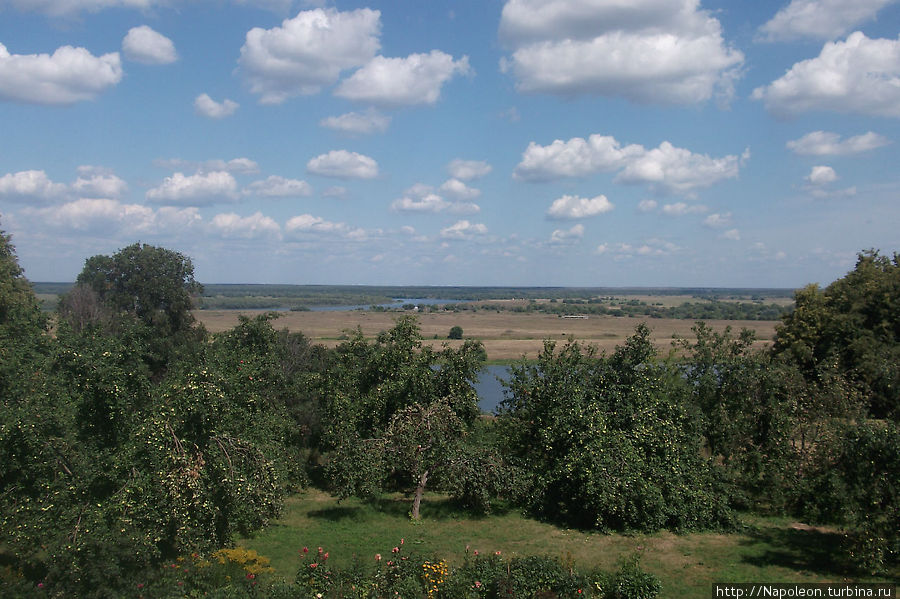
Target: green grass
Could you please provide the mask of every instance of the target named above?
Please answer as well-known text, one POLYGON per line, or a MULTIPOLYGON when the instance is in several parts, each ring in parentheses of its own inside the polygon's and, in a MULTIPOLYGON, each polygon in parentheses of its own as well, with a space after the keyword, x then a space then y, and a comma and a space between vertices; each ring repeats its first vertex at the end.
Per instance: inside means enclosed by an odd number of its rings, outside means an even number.
POLYGON ((844 566, 841 535, 830 530, 811 528, 784 518, 749 518, 743 531, 727 534, 714 533, 609 535, 566 529, 527 518, 511 510, 476 519, 459 510, 441 496, 427 495, 422 506, 422 522, 414 523, 407 516, 411 503, 400 495, 388 496, 373 505, 352 499, 340 503, 324 492, 312 490, 287 500, 283 517, 251 538, 241 540, 240 544, 270 558, 278 574, 292 580, 299 564, 298 553, 305 545, 314 550, 321 545, 335 565, 347 566, 355 559, 374 559, 376 552, 386 556, 404 538, 404 548, 446 559, 453 565, 461 563, 466 547, 483 552, 501 551, 507 557, 538 554, 572 558, 580 569, 601 568, 613 570, 619 560, 639 550, 644 568, 661 578, 663 585, 662 597, 709 597, 712 582, 827 582, 900 580, 900 571, 889 579, 861 577, 844 566))

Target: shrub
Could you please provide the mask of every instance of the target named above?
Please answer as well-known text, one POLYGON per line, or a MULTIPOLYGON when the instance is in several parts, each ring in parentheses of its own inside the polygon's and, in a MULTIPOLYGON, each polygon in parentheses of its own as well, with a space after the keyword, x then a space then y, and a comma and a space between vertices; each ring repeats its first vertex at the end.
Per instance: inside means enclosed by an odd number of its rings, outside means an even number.
POLYGON ((454 339, 458 340, 463 338, 463 329, 459 326, 453 326, 450 330, 448 336, 449 339, 454 339))

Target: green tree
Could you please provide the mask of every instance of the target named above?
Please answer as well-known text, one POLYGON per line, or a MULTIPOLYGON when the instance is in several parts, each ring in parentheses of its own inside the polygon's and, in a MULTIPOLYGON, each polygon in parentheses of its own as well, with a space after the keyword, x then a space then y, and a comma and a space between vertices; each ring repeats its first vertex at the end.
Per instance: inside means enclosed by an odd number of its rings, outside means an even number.
POLYGON ((526 474, 528 483, 521 501, 534 513, 570 525, 607 530, 638 529, 644 530, 705 528, 729 524, 731 517, 724 488, 718 482, 713 464, 700 456, 701 439, 694 417, 687 407, 685 384, 680 371, 671 363, 658 361, 646 325, 640 325, 633 336, 610 357, 597 357, 592 349, 571 341, 559 351, 549 340, 535 364, 525 362, 513 367, 507 397, 501 406, 500 428, 508 458, 526 474))
POLYGON ((155 372, 163 371, 179 350, 197 340, 199 331, 194 327, 195 320, 191 312, 193 296, 202 291, 202 286, 195 281, 193 264, 189 258, 178 252, 145 244, 135 243, 110 256, 98 255, 88 258, 76 281, 77 287, 62 303, 62 314, 72 320, 76 329, 80 329, 90 322, 89 314, 95 312, 97 302, 116 315, 125 315, 137 319, 146 329, 146 360, 155 372), (87 288, 96 296, 96 301, 92 300, 87 288))
POLYGON ((414 317, 404 316, 389 330, 379 334, 373 345, 369 344, 358 329, 351 339, 336 348, 337 362, 329 374, 326 393, 328 398, 326 436, 331 449, 327 472, 340 497, 355 496, 372 497, 392 484, 415 490, 415 517, 426 484, 435 479, 441 484, 440 476, 458 457, 463 435, 472 428, 479 413, 477 395, 472 386, 485 357, 479 342, 467 341, 458 349, 446 347, 437 352, 423 345, 418 323, 414 317))
POLYGON ((783 318, 783 323, 777 328, 774 351, 796 362, 808 379, 813 380, 822 365, 833 364, 869 398, 869 411, 872 416, 900 418, 900 255, 882 256, 875 249, 859 253, 854 269, 822 290, 813 284, 795 294, 795 309, 783 318))
POLYGON ((457 325, 452 327, 449 332, 448 337, 449 339, 453 339, 458 340, 463 338, 463 328, 457 325))

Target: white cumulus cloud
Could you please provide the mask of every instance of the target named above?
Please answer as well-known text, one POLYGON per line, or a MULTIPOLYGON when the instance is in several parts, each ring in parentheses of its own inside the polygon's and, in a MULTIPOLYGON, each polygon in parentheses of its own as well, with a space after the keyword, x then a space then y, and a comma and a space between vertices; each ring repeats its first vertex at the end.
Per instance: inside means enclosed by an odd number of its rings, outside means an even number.
POLYGON ((833 168, 829 166, 813 166, 810 173, 806 178, 809 184, 816 186, 825 185, 837 181, 838 177, 833 168))
POLYGON ((689 193, 696 189, 710 186, 725 179, 738 177, 739 165, 750 155, 746 152, 741 156, 731 155, 720 158, 714 158, 674 146, 666 140, 656 148, 649 150, 638 144, 623 146, 613 137, 594 134, 587 140, 577 137, 566 141, 556 140, 546 147, 532 141, 523 154, 522 159, 515 169, 514 177, 528 181, 546 181, 569 177, 581 177, 601 172, 618 172, 616 182, 647 184, 659 191, 679 193, 689 193))
POLYGON ((199 95, 195 98, 194 105, 196 113, 208 118, 219 119, 233 115, 239 107, 238 103, 226 98, 221 102, 217 102, 211 98, 208 94, 204 93, 199 95))
POLYGON ((481 191, 478 189, 470 187, 460 180, 454 178, 446 181, 440 186, 440 191, 451 196, 457 200, 472 200, 476 199, 481 195, 481 191))
POLYGON ((780 116, 793 116, 803 112, 817 110, 900 118, 900 39, 871 39, 857 30, 845 40, 825 43, 818 57, 795 63, 785 75, 766 86, 756 88, 751 96, 755 99, 763 101, 770 112, 780 116))
POLYGON ((882 147, 891 143, 887 138, 871 131, 863 134, 847 138, 842 140, 839 134, 833 132, 819 131, 814 131, 798 139, 787 142, 786 147, 799 155, 826 156, 836 156, 849 155, 868 151, 882 147))
POLYGON ((440 233, 441 238, 452 240, 468 240, 480 235, 486 234, 488 230, 485 224, 477 223, 471 223, 467 220, 461 220, 441 230, 440 233))
POLYGON ((715 229, 719 229, 727 227, 732 224, 732 217, 731 213, 715 213, 707 216, 703 222, 704 226, 715 229))
POLYGON ((170 39, 147 26, 143 25, 130 29, 122 41, 122 49, 126 58, 132 61, 150 65, 160 65, 174 63, 178 58, 174 44, 170 39))
POLYGON ((275 175, 272 175, 265 179, 253 182, 244 188, 243 193, 247 195, 270 198, 305 197, 312 195, 313 191, 312 188, 306 181, 294 179, 290 179, 275 175))
POLYGON ((688 104, 706 101, 714 95, 727 98, 733 94, 733 82, 743 61, 743 53, 727 46, 723 39, 721 24, 706 11, 700 9, 698 0, 509 0, 503 7, 500 26, 501 37, 513 50, 511 57, 502 59, 501 67, 514 74, 519 91, 557 94, 567 96, 582 94, 623 97, 638 102, 672 104, 688 104))
POLYGON ((155 215, 152 209, 146 206, 135 204, 123 204, 113 199, 79 199, 43 212, 45 221, 53 227, 69 230, 112 233, 111 232, 127 233, 150 232, 155 231, 155 215))
POLYGON ((358 153, 345 150, 334 150, 324 154, 320 155, 310 160, 307 164, 307 170, 311 173, 329 177, 348 179, 371 179, 378 176, 378 166, 376 161, 370 157, 358 153))
POLYGON ((346 133, 355 134, 364 134, 381 133, 386 131, 391 121, 391 117, 385 115, 373 109, 370 109, 364 112, 352 112, 343 114, 339 116, 334 116, 328 117, 320 121, 321 126, 346 133))
POLYGON ((109 88, 119 83, 123 73, 118 52, 95 56, 82 47, 62 46, 52 54, 33 54, 23 55, 11 54, 4 45, 0 42, 0 100, 51 105, 63 105, 93 99, 109 88))
POLYGON ((350 227, 346 223, 329 221, 310 214, 303 214, 290 218, 285 226, 285 233, 295 239, 301 239, 310 235, 328 236, 358 241, 365 239, 367 235, 364 229, 350 227))
POLYGON ((249 216, 243 217, 234 213, 224 213, 216 214, 210 222, 209 228, 215 233, 225 238, 253 239, 279 237, 280 227, 272 218, 265 216, 259 211, 249 216))
POLYGON ((561 229, 554 230, 551 235, 550 244, 559 245, 573 243, 578 241, 584 236, 584 226, 580 224, 577 224, 567 230, 561 229))
POLYGON ((429 54, 413 54, 405 58, 388 58, 381 56, 374 57, 371 61, 341 83, 335 91, 335 96, 390 107, 435 104, 439 98, 443 85, 456 74, 467 74, 470 70, 467 56, 455 61, 451 55, 433 49, 429 54))
POLYGON ((89 167, 80 167, 81 174, 71 187, 72 192, 81 197, 98 198, 118 198, 124 195, 128 191, 128 186, 126 182, 112 173, 95 172, 89 167))
POLYGON ((873 19, 880 9, 894 3, 898 0, 792 0, 789 5, 778 11, 775 16, 760 28, 761 38, 767 41, 781 41, 802 38, 810 38, 830 40, 842 36, 860 24, 873 19))
POLYGON ((434 191, 432 187, 421 184, 416 184, 407 190, 402 197, 391 203, 391 210, 398 212, 421 213, 433 213, 472 214, 480 212, 480 208, 477 204, 463 200, 451 201, 445 199, 434 191))
POLYGON ((158 204, 199 206, 235 201, 237 193, 237 183, 232 175, 225 171, 213 171, 206 173, 198 173, 194 175, 187 176, 180 172, 174 173, 171 177, 167 177, 161 185, 147 191, 146 196, 147 200, 158 204))
POLYGON ((599 195, 593 198, 583 198, 578 196, 568 195, 564 195, 553 202, 547 212, 547 218, 560 220, 565 219, 578 219, 594 216, 611 211, 614 207, 605 195, 599 195))
POLYGON ((492 170, 492 166, 488 163, 484 161, 479 161, 458 159, 454 159, 447 166, 448 171, 453 178, 463 181, 467 181, 480 178, 489 174, 492 170))
POLYGON ((69 189, 65 184, 53 182, 43 170, 28 170, 14 173, 8 173, 0 178, 0 198, 29 202, 47 203, 64 197, 69 189))
POLYGON ((381 24, 379 11, 366 8, 341 13, 333 8, 317 9, 299 12, 296 17, 284 20, 281 26, 269 29, 253 28, 247 33, 239 61, 240 71, 248 83, 252 92, 260 95, 260 103, 278 104, 293 96, 316 94, 325 86, 335 83, 343 70, 364 66, 373 58, 380 47, 381 24))
POLYGON ((669 216, 683 216, 689 214, 701 214, 707 212, 707 207, 703 205, 690 205, 683 202, 675 202, 677 203, 663 205, 662 210, 663 213, 669 216))

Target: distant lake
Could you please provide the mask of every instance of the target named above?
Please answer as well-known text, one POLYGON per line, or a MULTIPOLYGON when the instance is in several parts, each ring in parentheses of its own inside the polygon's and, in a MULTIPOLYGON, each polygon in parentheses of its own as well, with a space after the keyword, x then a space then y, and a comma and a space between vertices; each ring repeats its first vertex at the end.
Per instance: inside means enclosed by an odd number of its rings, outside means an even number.
POLYGON ((504 388, 498 379, 509 380, 509 366, 501 365, 487 365, 479 373, 479 380, 474 386, 479 398, 479 407, 482 412, 494 414, 499 403, 504 399, 504 388))

